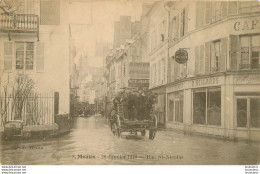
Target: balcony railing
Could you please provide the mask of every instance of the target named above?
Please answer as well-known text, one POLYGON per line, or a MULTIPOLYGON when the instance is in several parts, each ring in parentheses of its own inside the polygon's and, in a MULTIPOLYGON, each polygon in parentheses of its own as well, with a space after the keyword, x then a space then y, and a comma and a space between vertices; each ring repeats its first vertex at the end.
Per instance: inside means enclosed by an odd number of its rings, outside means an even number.
POLYGON ((240 70, 260 70, 260 64, 240 64, 239 67, 240 70))
POLYGON ((37 32, 39 27, 39 19, 38 15, 28 14, 16 14, 11 15, 3 13, 1 13, 0 16, 0 31, 6 31, 11 32, 9 31, 28 32, 37 32))

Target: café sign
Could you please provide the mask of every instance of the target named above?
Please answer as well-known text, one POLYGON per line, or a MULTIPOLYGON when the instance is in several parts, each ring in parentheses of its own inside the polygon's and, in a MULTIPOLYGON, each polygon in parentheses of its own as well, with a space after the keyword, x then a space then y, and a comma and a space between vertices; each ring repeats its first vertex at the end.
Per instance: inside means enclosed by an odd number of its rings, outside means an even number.
POLYGON ((187 62, 188 58, 188 52, 186 50, 182 49, 181 49, 175 52, 175 61, 180 64, 183 64, 187 62))

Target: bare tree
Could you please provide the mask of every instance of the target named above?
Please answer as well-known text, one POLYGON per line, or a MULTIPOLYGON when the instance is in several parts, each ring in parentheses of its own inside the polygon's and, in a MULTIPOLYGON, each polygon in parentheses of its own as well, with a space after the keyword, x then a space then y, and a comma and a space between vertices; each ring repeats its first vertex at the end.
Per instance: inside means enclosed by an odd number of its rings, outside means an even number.
POLYGON ((23 114, 27 116, 25 122, 29 121, 33 124, 38 124, 40 115, 38 113, 37 115, 38 105, 38 98, 36 94, 34 92, 34 83, 32 79, 31 79, 26 75, 22 74, 18 74, 15 79, 14 83, 8 83, 3 87, 4 91, 0 97, 1 121, 3 126, 6 122, 8 117, 15 120, 22 120, 23 118, 23 114))
POLYGON ((23 6, 23 1, 21 0, 3 0, 1 1, 0 2, 0 9, 6 14, 11 15, 16 13, 21 10, 21 9, 23 6))

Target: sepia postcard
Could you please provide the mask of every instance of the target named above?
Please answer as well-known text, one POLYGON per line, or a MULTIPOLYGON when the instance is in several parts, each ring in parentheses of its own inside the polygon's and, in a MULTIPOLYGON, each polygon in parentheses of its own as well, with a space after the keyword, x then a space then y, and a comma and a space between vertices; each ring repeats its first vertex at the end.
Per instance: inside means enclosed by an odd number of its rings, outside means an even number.
POLYGON ((257 173, 260 159, 260 1, 194 1, 182 0, 178 1, 134 0, 0 0, 0 154, 0 165, 155 165, 240 165, 251 166, 250 171, 257 173))

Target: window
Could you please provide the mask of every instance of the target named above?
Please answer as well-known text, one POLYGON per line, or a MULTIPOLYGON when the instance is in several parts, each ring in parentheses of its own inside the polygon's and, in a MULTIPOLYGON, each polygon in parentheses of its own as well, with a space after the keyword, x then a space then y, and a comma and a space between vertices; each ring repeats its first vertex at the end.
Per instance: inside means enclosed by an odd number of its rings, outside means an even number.
POLYGON ((30 42, 20 42, 16 43, 16 69, 21 70, 33 70, 34 56, 34 43, 30 42))
POLYGON ((255 1, 247 1, 243 2, 240 2, 240 5, 239 12, 242 14, 255 13, 260 12, 260 6, 259 2, 255 1))
POLYGON ((220 87, 211 87, 213 88, 209 88, 195 89, 193 92, 193 123, 196 124, 205 124, 210 125, 221 126, 221 91, 220 87))
POLYGON ((237 14, 237 11, 238 7, 237 9, 238 3, 237 1, 231 1, 229 2, 228 3, 228 13, 229 15, 236 14, 237 14))
POLYGON ((260 35, 255 35, 251 36, 241 36, 240 39, 240 46, 241 58, 241 62, 240 69, 258 69, 260 68, 259 64, 260 54, 260 35))
POLYGON ((179 16, 175 16, 172 20, 172 38, 174 41, 178 41, 177 40, 179 37, 179 31, 178 33, 179 29, 179 16))
POLYGON ((185 26, 186 28, 185 24, 185 20, 186 18, 185 13, 185 9, 183 9, 181 13, 181 17, 180 30, 180 35, 181 37, 185 35, 185 26))
POLYGON ((254 128, 260 128, 260 97, 238 97, 236 101, 237 101, 237 127, 254 128))
POLYGON ((40 5, 40 24, 43 25, 59 25, 60 23, 60 1, 58 0, 41 0, 40 5))
POLYGON ((168 109, 169 107, 168 116, 168 121, 171 122, 176 122, 183 123, 183 92, 181 91, 177 92, 176 92, 169 94, 168 95, 168 109))
POLYGON ((220 70, 220 58, 221 60, 220 55, 220 41, 215 41, 217 42, 213 42, 212 52, 211 65, 211 71, 214 72, 219 72, 220 70))

